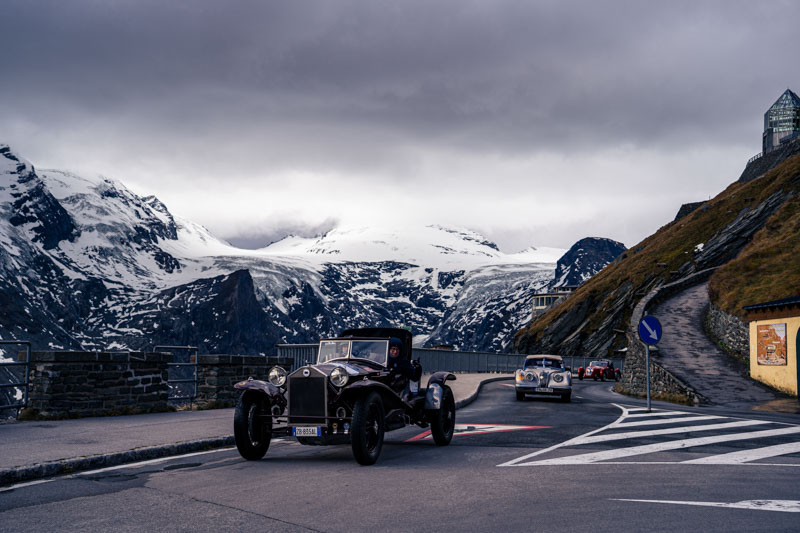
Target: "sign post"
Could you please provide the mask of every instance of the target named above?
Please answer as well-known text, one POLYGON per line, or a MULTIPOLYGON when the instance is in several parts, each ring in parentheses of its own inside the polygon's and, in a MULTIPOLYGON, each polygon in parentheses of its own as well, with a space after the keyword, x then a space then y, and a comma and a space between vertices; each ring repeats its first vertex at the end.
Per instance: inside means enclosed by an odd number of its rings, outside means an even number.
POLYGON ((654 345, 658 343, 662 335, 662 328, 660 323, 655 317, 647 315, 645 311, 645 315, 640 321, 638 329, 639 337, 646 346, 646 371, 647 393, 647 412, 651 412, 650 365, 650 345, 654 345))

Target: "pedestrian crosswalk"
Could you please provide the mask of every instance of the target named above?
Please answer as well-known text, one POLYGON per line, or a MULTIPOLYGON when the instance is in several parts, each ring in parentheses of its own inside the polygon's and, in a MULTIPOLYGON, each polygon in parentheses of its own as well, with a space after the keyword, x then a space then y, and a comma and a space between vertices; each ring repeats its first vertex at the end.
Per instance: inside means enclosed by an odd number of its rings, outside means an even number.
POLYGON ((497 466, 534 466, 592 464, 644 464, 775 465, 800 467, 800 425, 745 418, 702 414, 673 410, 653 410, 649 412, 644 408, 613 404, 623 412, 618 419, 608 425, 558 444, 514 459, 497 466), (780 463, 772 462, 780 457, 780 463), (671 452, 687 452, 677 454, 671 452))

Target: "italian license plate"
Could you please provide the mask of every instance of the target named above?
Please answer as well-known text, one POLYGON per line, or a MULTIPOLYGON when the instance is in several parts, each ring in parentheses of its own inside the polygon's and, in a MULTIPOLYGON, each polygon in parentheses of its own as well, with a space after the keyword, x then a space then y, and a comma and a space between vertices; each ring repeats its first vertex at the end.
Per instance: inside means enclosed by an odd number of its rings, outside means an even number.
POLYGON ((293 435, 297 437, 310 437, 321 436, 321 427, 293 427, 293 435))
POLYGON ((553 388, 545 387, 539 387, 534 389, 537 392, 545 393, 549 393, 553 392, 553 388))

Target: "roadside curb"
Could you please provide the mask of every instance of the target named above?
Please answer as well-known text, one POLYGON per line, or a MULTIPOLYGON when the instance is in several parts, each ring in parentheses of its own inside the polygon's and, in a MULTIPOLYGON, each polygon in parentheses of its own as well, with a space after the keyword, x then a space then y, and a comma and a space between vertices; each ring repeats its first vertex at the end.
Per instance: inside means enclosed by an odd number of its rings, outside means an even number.
POLYGON ((21 482, 113 466, 146 460, 162 458, 189 453, 227 447, 234 445, 234 437, 231 435, 223 437, 165 445, 140 448, 127 451, 108 454, 90 456, 36 464, 28 466, 0 470, 0 487, 21 482))
POLYGON ((459 409, 468 405, 474 401, 478 396, 483 385, 493 382, 498 381, 514 379, 513 375, 509 376, 505 376, 490 378, 484 380, 479 383, 475 391, 469 396, 458 401, 455 405, 456 409, 459 409))

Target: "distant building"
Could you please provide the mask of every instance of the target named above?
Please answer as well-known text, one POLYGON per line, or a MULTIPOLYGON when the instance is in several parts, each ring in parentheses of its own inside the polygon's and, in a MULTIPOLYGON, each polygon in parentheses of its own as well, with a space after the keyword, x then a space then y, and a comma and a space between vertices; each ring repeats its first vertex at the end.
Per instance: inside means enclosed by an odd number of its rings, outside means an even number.
POLYGON ((561 301, 571 294, 579 286, 561 286, 554 288, 552 292, 538 293, 533 295, 533 304, 534 314, 540 314, 544 310, 561 301))
POLYGON ((788 88, 769 109, 764 116, 764 130, 762 140, 762 153, 766 154, 780 147, 781 143, 787 142, 796 137, 800 136, 800 97, 788 88))

